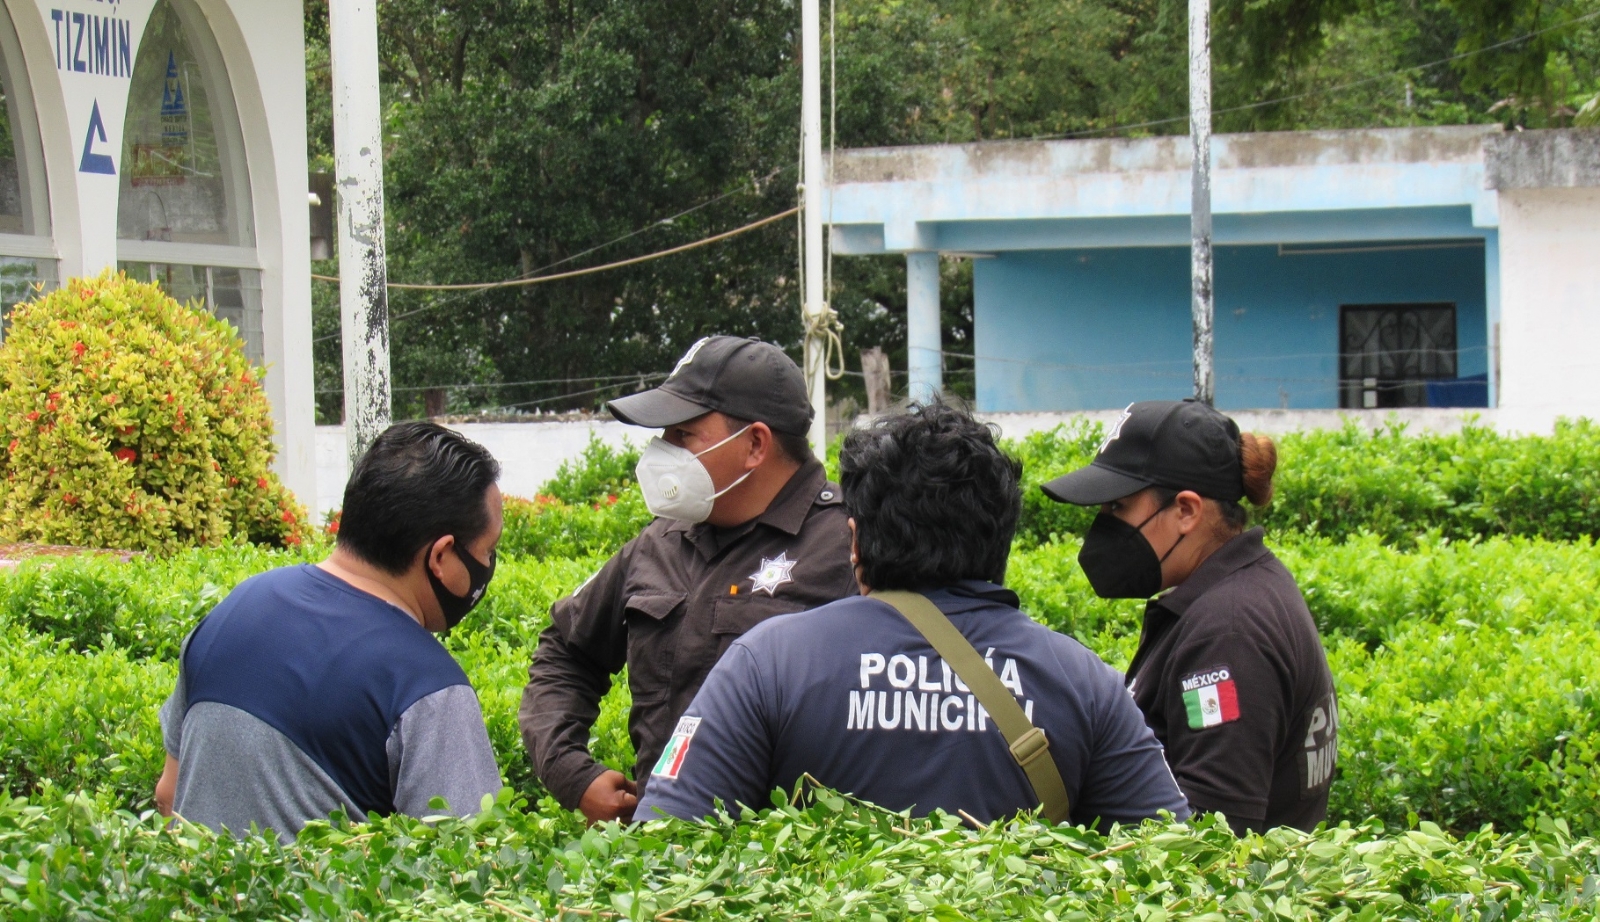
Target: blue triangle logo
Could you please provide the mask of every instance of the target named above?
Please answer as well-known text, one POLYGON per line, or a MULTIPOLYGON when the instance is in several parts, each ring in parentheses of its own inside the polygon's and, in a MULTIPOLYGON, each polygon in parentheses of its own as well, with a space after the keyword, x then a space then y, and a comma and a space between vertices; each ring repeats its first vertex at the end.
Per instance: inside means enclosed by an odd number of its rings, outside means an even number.
POLYGON ((87 130, 80 163, 80 172, 109 175, 116 175, 114 162, 110 154, 94 153, 95 142, 108 143, 108 138, 96 99, 93 105, 90 122, 87 130))

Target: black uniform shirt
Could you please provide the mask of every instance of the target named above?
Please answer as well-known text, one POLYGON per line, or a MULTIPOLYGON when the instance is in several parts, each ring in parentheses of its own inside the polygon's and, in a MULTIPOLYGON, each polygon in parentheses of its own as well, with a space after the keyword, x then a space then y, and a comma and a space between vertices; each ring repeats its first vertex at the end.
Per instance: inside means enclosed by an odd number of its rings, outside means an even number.
MULTIPOLYGON (((859 592, 850 558, 850 536, 838 486, 827 481, 821 464, 811 459, 793 475, 761 516, 730 529, 657 518, 572 595, 556 602, 534 655, 519 714, 519 725, 536 774, 563 806, 575 809, 591 782, 606 769, 588 751, 589 734, 613 675, 627 665, 632 699, 629 727, 638 765, 651 766, 712 666, 736 637, 773 615, 802 611, 859 592)), ((647 780, 635 771, 642 795, 647 780)))
POLYGON ((1172 771, 1194 810, 1226 813, 1234 828, 1257 831, 1283 825, 1309 830, 1326 817, 1329 788, 1337 753, 1337 708, 1330 669, 1316 627, 1292 575, 1263 544, 1259 527, 1235 537, 1211 555, 1185 582, 1147 605, 1140 646, 1127 672, 1128 689, 1164 747, 1172 771))
MULTIPOLYGON (((1039 806, 1031 784, 988 714, 912 624, 887 603, 857 595, 814 611, 772 619, 736 642, 708 678, 652 771, 649 794, 641 800, 636 819, 654 818, 657 810, 689 820, 711 814, 718 799, 730 809, 767 806, 773 788, 790 789, 805 772, 823 783, 890 808, 924 815, 939 807, 950 814, 962 809, 983 823, 1039 806)), ((1165 810, 1185 818, 1189 811, 1162 757, 1161 747, 1122 687, 1121 676, 1078 642, 1038 624, 1018 610, 1016 594, 990 582, 964 581, 927 594, 978 652, 983 653, 1032 721, 1044 730, 1067 790, 1073 822, 1136 822, 1165 810)))

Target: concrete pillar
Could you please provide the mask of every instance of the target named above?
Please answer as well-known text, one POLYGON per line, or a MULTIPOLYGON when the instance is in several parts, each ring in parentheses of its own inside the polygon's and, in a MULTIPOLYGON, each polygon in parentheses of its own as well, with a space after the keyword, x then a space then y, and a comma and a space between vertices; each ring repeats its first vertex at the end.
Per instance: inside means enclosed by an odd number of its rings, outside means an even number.
POLYGON ((907 256, 907 294, 908 298, 907 343, 909 381, 908 394, 912 400, 926 400, 942 392, 942 347, 940 313, 939 255, 935 252, 909 252, 907 256))
POLYGON ((1487 356, 1486 366, 1488 383, 1487 406, 1493 408, 1498 406, 1499 376, 1501 305, 1499 230, 1489 230, 1485 236, 1485 309, 1487 356))
POLYGON ((1499 275, 1501 283, 1501 378, 1497 388, 1502 426, 1523 431, 1545 431, 1557 416, 1600 418, 1600 365, 1594 354, 1600 339, 1600 265, 1594 258, 1600 250, 1600 188, 1521 188, 1500 192, 1499 275))

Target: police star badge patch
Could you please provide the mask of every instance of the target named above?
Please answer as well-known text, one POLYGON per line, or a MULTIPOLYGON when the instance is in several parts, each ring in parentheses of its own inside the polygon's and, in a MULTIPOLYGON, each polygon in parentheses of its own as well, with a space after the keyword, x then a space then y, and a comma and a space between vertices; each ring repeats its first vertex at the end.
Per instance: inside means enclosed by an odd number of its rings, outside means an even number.
POLYGON ((752 582, 752 593, 766 591, 770 597, 774 595, 776 589, 786 583, 794 581, 790 573, 799 561, 788 560, 786 550, 775 559, 763 558, 760 569, 748 577, 752 582))
POLYGON ((1228 666, 1221 665, 1191 675, 1180 681, 1189 729, 1200 730, 1236 720, 1240 717, 1236 688, 1228 666))

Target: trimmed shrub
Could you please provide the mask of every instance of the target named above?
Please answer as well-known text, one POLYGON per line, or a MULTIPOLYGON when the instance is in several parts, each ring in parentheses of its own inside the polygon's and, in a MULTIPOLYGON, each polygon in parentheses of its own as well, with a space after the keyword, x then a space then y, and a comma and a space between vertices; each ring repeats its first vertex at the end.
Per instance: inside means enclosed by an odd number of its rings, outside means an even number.
POLYGON ((36 301, 17 305, 0 358, 0 425, 6 449, 0 456, 0 539, 172 553, 183 547, 217 545, 233 540, 295 545, 306 536, 306 513, 269 469, 274 455, 269 407, 261 386, 262 369, 250 367, 235 329, 199 307, 180 305, 156 286, 106 272, 93 279, 75 279, 36 301))

